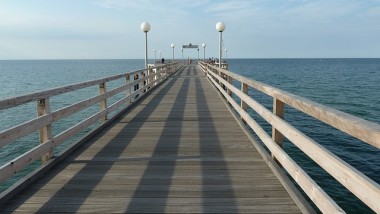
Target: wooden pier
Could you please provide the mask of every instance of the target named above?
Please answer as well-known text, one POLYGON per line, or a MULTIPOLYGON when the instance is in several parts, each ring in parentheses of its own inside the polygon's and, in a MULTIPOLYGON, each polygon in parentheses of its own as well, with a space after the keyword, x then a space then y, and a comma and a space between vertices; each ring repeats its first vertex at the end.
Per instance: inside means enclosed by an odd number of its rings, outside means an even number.
POLYGON ((282 138, 286 137, 376 212, 379 211, 380 190, 379 185, 283 121, 284 105, 290 105, 379 149, 380 126, 323 106, 263 84, 242 77, 229 71, 202 62, 197 65, 183 66, 178 62, 49 90, 0 101, 0 110, 31 102, 37 102, 38 118, 0 132, 0 147, 8 144, 35 131, 39 131, 42 144, 0 167, 0 183, 41 157, 45 163, 37 170, 18 182, 0 195, 0 213, 315 213, 312 208, 285 174, 285 169, 323 213, 345 213, 281 148, 282 138), (53 96, 99 84, 99 95, 51 112, 49 98, 53 96), (51 125, 58 120, 93 105, 99 105, 99 112, 56 136, 52 136, 51 125), (100 120, 104 122, 97 129, 59 155, 54 155, 51 150, 82 129, 100 120), (274 97, 273 113, 265 109, 247 95, 249 86, 274 97), (269 137, 253 120, 246 111, 249 106, 273 126, 273 136, 269 137), (107 91, 107 82, 125 78, 125 85, 107 91), (107 105, 107 98, 123 92, 126 96, 111 105, 107 105), (251 136, 246 126, 251 127, 265 145, 267 150, 251 136), (114 117, 108 117, 109 113, 125 105, 114 117), (233 79, 241 82, 241 90, 231 84, 233 79), (242 101, 238 105, 231 95, 236 94, 242 101), (135 81, 131 81, 132 76, 136 76, 135 81))
POLYGON ((196 66, 186 66, 116 121, 91 139, 14 198, 1 207, 2 212, 76 213, 87 212, 110 213, 138 212, 145 213, 188 213, 193 212, 216 213, 299 213, 300 209, 256 150, 215 90, 196 66))

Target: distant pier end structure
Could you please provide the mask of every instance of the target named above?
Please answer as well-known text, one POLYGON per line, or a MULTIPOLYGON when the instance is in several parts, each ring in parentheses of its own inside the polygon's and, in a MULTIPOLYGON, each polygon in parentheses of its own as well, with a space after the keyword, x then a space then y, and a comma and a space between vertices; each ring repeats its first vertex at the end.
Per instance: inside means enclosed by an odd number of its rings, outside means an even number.
POLYGON ((182 48, 187 49, 198 49, 198 45, 195 45, 191 43, 188 43, 190 44, 182 45, 182 48))

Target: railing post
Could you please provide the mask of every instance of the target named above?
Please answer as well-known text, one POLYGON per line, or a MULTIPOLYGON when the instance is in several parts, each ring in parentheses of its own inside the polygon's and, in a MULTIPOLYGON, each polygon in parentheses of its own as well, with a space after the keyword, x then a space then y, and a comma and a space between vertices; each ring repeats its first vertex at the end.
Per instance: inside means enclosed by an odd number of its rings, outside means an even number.
POLYGON ((156 80, 157 82, 157 72, 161 72, 162 67, 159 68, 157 68, 154 70, 154 74, 153 81, 155 81, 153 85, 156 86, 157 84, 156 80))
MULTIPOLYGON (((228 75, 227 76, 227 82, 230 84, 232 84, 232 77, 228 75)), ((228 95, 232 96, 232 92, 228 87, 227 90, 228 95)))
MULTIPOLYGON (((273 98, 273 113, 282 119, 284 119, 285 106, 284 102, 281 101, 275 98, 273 98)), ((272 126, 272 138, 281 148, 282 146, 284 137, 283 134, 276 129, 272 126)), ((274 158, 273 154, 272 157, 274 158)))
MULTIPOLYGON (((38 117, 49 114, 51 112, 50 107, 50 103, 49 98, 45 98, 37 101, 37 113, 38 117)), ((51 124, 48 125, 44 127, 39 130, 39 134, 40 144, 46 143, 48 141, 52 139, 52 135, 51 124)), ((53 151, 52 148, 49 152, 44 155, 41 156, 41 162, 44 163, 46 162, 53 157, 53 151)))
MULTIPOLYGON (((99 86, 99 94, 103 94, 106 93, 106 83, 104 82, 105 83, 100 83, 99 86)), ((106 98, 100 102, 100 111, 106 110, 107 106, 107 100, 106 98)), ((101 122, 105 122, 107 119, 107 115, 105 115, 101 118, 101 122)))
POLYGON ((162 69, 158 76, 158 77, 160 80, 157 82, 161 82, 161 79, 162 76, 167 74, 167 65, 165 65, 165 66, 160 69, 162 69))
MULTIPOLYGON (((242 82, 241 85, 241 91, 246 94, 248 93, 248 85, 242 82)), ((241 99, 241 108, 245 111, 247 111, 247 107, 248 107, 247 103, 242 100, 244 99, 241 99)), ((241 119, 245 122, 242 117, 241 119)))
MULTIPOLYGON (((223 80, 224 78, 224 74, 221 70, 219 73, 219 75, 223 80)), ((223 83, 221 82, 223 81, 220 81, 220 85, 225 91, 225 87, 223 83)))
MULTIPOLYGON (((222 77, 222 73, 218 70, 216 68, 216 74, 220 77, 222 77)), ((218 84, 223 87, 221 81, 217 80, 218 84)))
MULTIPOLYGON (((273 113, 282 119, 284 119, 285 104, 281 101, 275 98, 273 98, 273 113)), ((283 139, 284 137, 278 130, 273 127, 272 128, 272 138, 278 145, 282 146, 283 139)))
MULTIPOLYGON (((126 95, 127 97, 131 95, 131 86, 130 86, 126 88, 126 95)), ((127 76, 126 74, 126 85, 130 84, 131 82, 129 73, 127 76)), ((128 102, 127 100, 127 105, 128 105, 130 104, 132 99, 130 98, 128 102)))
MULTIPOLYGON (((146 92, 147 88, 145 88, 146 84, 146 81, 148 80, 144 79, 141 83, 142 87, 141 85, 141 88, 144 88, 141 94, 141 95, 146 92)), ((140 79, 141 78, 145 78, 146 76, 147 70, 142 72, 141 73, 140 79)))
MULTIPOLYGON (((152 67, 148 69, 148 77, 147 84, 149 85, 152 81, 153 83, 153 77, 149 76, 151 75, 153 71, 152 67)), ((150 90, 151 86, 149 86, 148 85, 148 90, 150 90)))

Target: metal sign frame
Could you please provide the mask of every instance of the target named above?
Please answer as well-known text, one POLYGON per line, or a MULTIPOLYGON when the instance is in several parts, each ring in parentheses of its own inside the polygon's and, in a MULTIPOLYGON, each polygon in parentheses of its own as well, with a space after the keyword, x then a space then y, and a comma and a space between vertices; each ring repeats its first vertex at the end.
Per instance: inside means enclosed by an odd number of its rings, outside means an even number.
POLYGON ((183 49, 188 48, 193 48, 197 49, 198 47, 198 45, 194 45, 191 43, 187 44, 189 45, 182 45, 182 48, 185 48, 183 49))

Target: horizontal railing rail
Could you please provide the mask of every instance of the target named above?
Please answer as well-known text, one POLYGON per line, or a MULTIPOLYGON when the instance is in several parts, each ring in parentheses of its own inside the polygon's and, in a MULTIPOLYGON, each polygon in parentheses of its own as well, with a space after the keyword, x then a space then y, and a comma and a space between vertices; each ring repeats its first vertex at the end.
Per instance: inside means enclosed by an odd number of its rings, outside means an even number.
POLYGON ((216 87, 223 95, 240 116, 252 129, 272 154, 273 158, 282 166, 315 204, 323 213, 345 213, 326 193, 281 147, 284 136, 288 139, 303 152, 374 211, 380 214, 380 185, 375 182, 356 169, 298 130, 284 120, 285 104, 290 106, 344 132, 377 148, 380 148, 380 125, 376 124, 309 100, 265 84, 203 62, 199 62, 199 66, 205 74, 216 87), (248 87, 258 90, 272 97, 273 99, 273 113, 251 97, 247 95, 248 87), (264 130, 247 112, 248 105, 251 108, 272 126, 272 138, 264 130), (233 79, 241 83, 241 89, 236 88, 232 83, 233 79), (233 99, 232 94, 235 94, 241 101, 240 105, 233 99))
POLYGON ((53 149, 81 131, 99 121, 103 122, 107 121, 110 114, 121 107, 124 107, 119 112, 138 100, 148 91, 177 71, 181 65, 180 61, 175 63, 166 64, 99 79, 70 85, 47 90, 11 98, 0 101, 0 110, 9 109, 14 107, 32 102, 37 102, 37 117, 33 119, 5 130, 0 130, 0 149, 6 145, 11 144, 21 138, 38 131, 40 139, 40 144, 10 161, 4 164, 0 168, 0 183, 4 181, 24 168, 35 161, 41 158, 42 163, 46 162, 53 158, 53 149), (52 112, 50 109, 50 98, 65 93, 72 92, 98 85, 99 95, 93 96, 52 112), (99 104, 100 110, 92 115, 57 135, 53 136, 51 129, 52 124, 75 113, 93 106, 99 104), (124 84, 108 91, 106 89, 107 82, 125 79, 124 84), (120 97, 111 105, 107 106, 107 99, 124 92, 124 96, 120 97))

